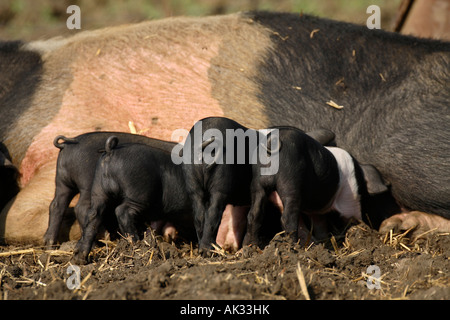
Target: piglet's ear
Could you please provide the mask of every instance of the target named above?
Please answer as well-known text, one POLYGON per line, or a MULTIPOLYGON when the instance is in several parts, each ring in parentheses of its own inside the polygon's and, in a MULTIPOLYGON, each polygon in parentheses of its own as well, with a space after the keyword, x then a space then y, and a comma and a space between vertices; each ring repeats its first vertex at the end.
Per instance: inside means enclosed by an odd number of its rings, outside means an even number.
POLYGON ((373 166, 372 165, 364 164, 360 164, 360 166, 363 172, 367 187, 368 193, 373 195, 374 194, 378 194, 383 193, 388 191, 388 189, 389 183, 385 182, 378 170, 373 166))

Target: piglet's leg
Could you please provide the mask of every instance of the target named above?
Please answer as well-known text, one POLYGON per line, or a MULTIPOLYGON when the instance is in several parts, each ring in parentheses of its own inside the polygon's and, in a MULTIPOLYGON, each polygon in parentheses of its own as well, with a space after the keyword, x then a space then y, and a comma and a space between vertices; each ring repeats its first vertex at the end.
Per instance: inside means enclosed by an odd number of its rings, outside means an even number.
POLYGON ((195 193, 191 193, 193 194, 190 194, 192 201, 194 216, 194 224, 197 235, 197 238, 200 244, 202 237, 203 239, 203 232, 205 220, 206 213, 207 209, 205 207, 203 200, 203 195, 195 193))
POLYGON ((131 236, 133 241, 139 240, 139 235, 136 226, 136 221, 135 217, 139 214, 137 210, 129 206, 129 204, 125 202, 120 205, 116 208, 115 212, 118 222, 120 231, 126 236, 128 235, 131 236))
POLYGON ((302 245, 308 245, 311 241, 315 241, 312 239, 311 232, 310 230, 305 223, 303 215, 299 213, 298 223, 298 227, 297 231, 299 243, 302 245))
MULTIPOLYGON (((301 212, 297 209, 292 210, 298 210, 296 213, 291 214, 298 214, 298 226, 297 231, 298 239, 301 244, 307 244, 312 241, 316 241, 316 239, 326 239, 328 232, 326 216, 320 215, 302 216, 301 212), (305 223, 304 218, 310 218, 313 228, 313 232, 316 237, 312 237, 311 232, 305 223)), ((285 214, 283 202, 279 196, 278 192, 274 191, 269 196, 269 201, 273 203, 279 210, 283 217, 284 213, 285 214)))
POLYGON ((65 185, 61 183, 57 183, 56 186, 55 196, 50 205, 49 212, 49 221, 48 228, 44 236, 44 245, 51 246, 56 244, 58 236, 60 230, 64 215, 65 210, 69 207, 70 202, 75 195, 74 191, 65 185))
POLYGON ((103 215, 106 208, 106 199, 93 197, 92 206, 88 212, 86 224, 82 226, 82 236, 75 247, 73 261, 76 264, 86 264, 88 256, 101 224, 103 215))
MULTIPOLYGON (((311 237, 310 232, 310 231, 307 227, 300 212, 299 210, 297 213, 293 213, 293 212, 287 214, 296 214, 298 215, 297 236, 300 241, 300 243, 305 244, 308 242, 311 237)), ((273 203, 278 209, 279 210, 282 217, 285 213, 285 207, 281 198, 278 192, 277 191, 273 191, 269 196, 269 201, 273 203)), ((284 229, 284 225, 283 223, 283 228, 286 232, 286 229, 284 229)))
POLYGON ((265 192, 261 187, 261 189, 252 191, 252 205, 248 215, 247 226, 247 233, 244 239, 244 245, 254 244, 258 246, 262 246, 261 234, 261 230, 263 226, 264 211, 264 207, 266 202, 266 196, 265 192))
POLYGON ((323 240, 327 238, 328 238, 328 229, 327 218, 325 215, 319 214, 313 214, 310 216, 312 227, 312 231, 315 238, 315 239, 312 240, 323 240))
POLYGON ((281 217, 282 226, 286 233, 290 238, 293 243, 297 242, 298 238, 298 232, 300 220, 300 216, 301 208, 299 199, 295 197, 286 197, 281 199, 284 205, 284 210, 281 217))
POLYGON ((209 254, 209 250, 212 249, 212 244, 215 240, 217 236, 218 229, 221 221, 222 215, 225 209, 226 205, 225 196, 219 193, 213 193, 210 198, 210 205, 206 213, 203 228, 203 236, 199 244, 199 252, 204 256, 209 254))
POLYGON ((87 217, 89 208, 90 210, 91 198, 91 191, 90 189, 88 190, 80 190, 80 197, 74 209, 75 211, 76 218, 78 222, 81 226, 86 224, 87 222, 87 217))
POLYGON ((163 220, 159 220, 155 221, 151 221, 150 224, 151 229, 157 234, 160 235, 164 224, 165 224, 165 221, 163 220))

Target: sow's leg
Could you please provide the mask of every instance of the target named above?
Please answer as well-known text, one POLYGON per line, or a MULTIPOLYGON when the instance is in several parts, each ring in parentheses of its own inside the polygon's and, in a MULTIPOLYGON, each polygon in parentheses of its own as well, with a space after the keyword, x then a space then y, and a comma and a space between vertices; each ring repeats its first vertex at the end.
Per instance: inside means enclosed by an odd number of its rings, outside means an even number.
MULTIPOLYGON (((55 190, 55 173, 56 161, 41 168, 30 181, 19 193, 14 199, 10 201, 2 211, 0 215, 0 240, 10 244, 13 243, 27 243, 43 245, 43 238, 48 226, 49 216, 49 205, 53 198, 55 190)), ((71 239, 77 239, 80 235, 79 227, 76 223, 70 230, 60 230, 60 234, 63 233, 68 234, 71 239)), ((69 228, 63 221, 62 228, 69 228)))
POLYGON ((450 232, 450 220, 437 215, 422 212, 418 211, 409 212, 397 214, 383 221, 379 229, 380 233, 385 233, 391 230, 398 232, 405 231, 412 228, 410 235, 413 239, 428 231, 435 232, 450 232))

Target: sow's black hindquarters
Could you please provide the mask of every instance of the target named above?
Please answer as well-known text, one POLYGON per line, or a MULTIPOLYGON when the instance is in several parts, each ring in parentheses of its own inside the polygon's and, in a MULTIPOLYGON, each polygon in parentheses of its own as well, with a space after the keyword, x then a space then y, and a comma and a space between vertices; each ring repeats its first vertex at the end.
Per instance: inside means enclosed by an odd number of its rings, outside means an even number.
POLYGON ((259 85, 258 99, 265 107, 266 115, 270 125, 290 125, 307 130, 319 126, 325 126, 336 133, 338 145, 349 152, 360 162, 373 164, 391 184, 391 191, 403 208, 433 213, 450 218, 450 195, 448 185, 450 173, 450 157, 448 121, 442 116, 448 114, 450 97, 450 42, 416 38, 379 30, 370 30, 366 27, 304 15, 262 12, 249 13, 252 20, 273 31, 271 38, 274 47, 268 51, 265 61, 260 64, 256 80, 259 85), (345 107, 341 110, 331 110, 324 102, 330 99, 345 107), (301 84, 302 90, 290 89, 293 83, 301 84), (311 30, 319 30, 312 37, 311 30))
MULTIPOLYGON (((71 226, 74 220, 73 213, 68 208, 71 201, 78 192, 80 197, 75 207, 75 216, 81 227, 86 223, 87 211, 90 207, 91 187, 95 172, 97 162, 104 150, 107 138, 113 135, 120 139, 120 143, 141 143, 170 152, 177 143, 150 138, 140 135, 118 132, 90 132, 78 136, 74 138, 67 138, 63 136, 57 136, 54 140, 54 146, 60 149, 58 157, 55 182, 56 186, 54 198, 50 205, 49 212, 49 224, 44 239, 45 245, 51 245, 68 240, 68 231, 70 228, 64 225, 71 226)), ((108 219, 103 224, 113 237, 117 229, 117 223, 115 219, 108 219)), ((106 210, 114 210, 113 206, 106 210)))
POLYGON ((117 204, 115 211, 120 231, 124 234, 131 235, 134 240, 138 239, 145 229, 145 225, 151 221, 162 220, 172 223, 188 240, 195 237, 190 199, 187 195, 181 166, 173 164, 170 152, 142 144, 125 144, 117 145, 118 140, 115 136, 108 138, 105 147, 105 152, 98 161, 91 192, 91 207, 88 213, 88 219, 83 227, 83 234, 75 250, 74 260, 78 263, 85 262, 102 221, 107 206, 111 203, 117 204))

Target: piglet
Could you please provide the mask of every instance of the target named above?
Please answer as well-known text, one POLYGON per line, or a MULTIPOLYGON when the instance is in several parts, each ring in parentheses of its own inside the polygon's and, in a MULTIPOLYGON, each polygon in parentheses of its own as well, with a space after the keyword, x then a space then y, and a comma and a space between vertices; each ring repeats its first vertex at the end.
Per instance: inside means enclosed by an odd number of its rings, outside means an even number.
MULTIPOLYGON (((92 132, 83 134, 73 138, 67 138, 63 136, 57 136, 54 140, 54 144, 60 151, 58 156, 55 183, 55 195, 50 205, 49 212, 49 223, 48 228, 44 236, 44 241, 46 245, 51 246, 57 243, 59 232, 65 211, 76 194, 81 194, 75 208, 75 212, 76 218, 80 225, 85 224, 87 212, 90 206, 91 191, 91 187, 94 176, 96 164, 104 149, 107 138, 113 135, 120 139, 120 143, 141 143, 170 152, 177 143, 149 138, 145 136, 134 134, 118 132, 92 132)), ((110 224, 114 227, 113 223, 110 224)))
POLYGON ((91 189, 91 207, 88 212, 87 219, 82 226, 82 237, 78 243, 74 252, 74 262, 79 263, 85 263, 90 250, 105 213, 105 209, 111 204, 116 205, 115 213, 121 234, 131 236, 133 240, 137 240, 142 233, 146 223, 160 220, 169 221, 177 228, 186 228, 185 234, 195 235, 191 211, 191 202, 187 195, 181 166, 175 165, 172 161, 170 152, 146 145, 134 143, 118 145, 119 139, 115 136, 110 136, 105 143, 105 151, 98 161, 91 189))
POLYGON ((279 160, 278 172, 268 175, 261 175, 261 168, 266 165, 259 163, 253 166, 253 178, 251 183, 252 203, 248 216, 247 229, 244 244, 256 244, 261 246, 261 234, 262 222, 265 212, 265 206, 268 201, 272 202, 280 209, 282 226, 294 243, 298 240, 306 241, 309 232, 302 218, 303 214, 310 217, 319 237, 326 235, 325 225, 323 215, 332 211, 337 211, 343 219, 348 220, 352 218, 362 220, 362 214, 371 204, 368 194, 377 194, 387 192, 388 188, 375 168, 369 165, 361 165, 345 150, 335 147, 325 147, 299 129, 292 127, 278 127, 277 136, 268 138, 268 142, 266 146, 267 153, 273 157, 278 156, 279 160))

